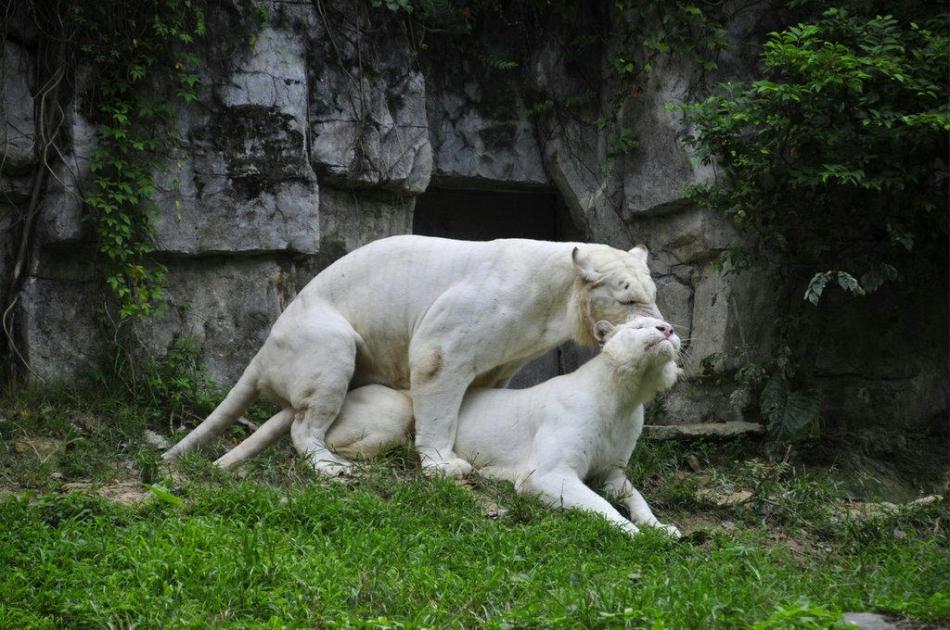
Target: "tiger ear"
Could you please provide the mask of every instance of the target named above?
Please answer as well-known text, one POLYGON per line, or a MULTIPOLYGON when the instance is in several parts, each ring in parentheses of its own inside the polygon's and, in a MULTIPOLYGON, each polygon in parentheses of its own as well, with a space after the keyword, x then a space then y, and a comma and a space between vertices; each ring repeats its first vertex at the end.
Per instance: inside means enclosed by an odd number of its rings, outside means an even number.
POLYGON ((628 252, 642 263, 647 264, 648 260, 649 252, 646 246, 642 244, 637 245, 628 252))
POLYGON ((593 327, 593 337, 597 340, 598 344, 603 345, 614 331, 615 326, 609 322, 604 320, 598 320, 593 327))
POLYGON ((582 251, 576 246, 571 253, 575 271, 580 278, 589 283, 594 283, 599 279, 600 275, 596 270, 590 256, 582 251))

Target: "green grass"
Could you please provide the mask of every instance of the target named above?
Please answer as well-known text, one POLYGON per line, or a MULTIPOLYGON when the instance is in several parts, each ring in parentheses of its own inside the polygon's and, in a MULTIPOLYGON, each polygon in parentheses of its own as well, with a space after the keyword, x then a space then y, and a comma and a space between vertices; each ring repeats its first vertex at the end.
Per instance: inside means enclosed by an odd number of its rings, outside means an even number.
POLYGON ((0 627, 75 627, 136 624, 144 627, 203 626, 225 621, 245 626, 414 627, 536 627, 740 627, 798 606, 802 600, 827 613, 868 609, 901 613, 923 621, 947 618, 947 551, 934 540, 881 538, 857 544, 845 537, 820 557, 798 555, 769 539, 768 527, 749 527, 676 543, 651 530, 631 540, 601 520, 578 513, 555 513, 530 504, 514 516, 488 520, 469 491, 448 481, 421 479, 402 480, 378 471, 372 480, 344 485, 311 483, 288 489, 247 481, 185 484, 177 493, 185 500, 179 505, 158 500, 141 507, 127 507, 79 494, 9 497, 0 504, 0 562, 6 568, 0 578, 0 627))
POLYGON ((846 471, 808 470, 788 463, 769 463, 754 444, 642 443, 629 472, 662 519, 681 526, 689 535, 679 542, 648 529, 632 540, 594 515, 548 510, 504 484, 476 478, 465 484, 422 477, 411 450, 396 450, 345 483, 316 480, 285 447, 269 451, 248 466, 242 479, 209 466, 209 458, 227 446, 219 443, 203 455, 188 457, 171 472, 156 465, 157 452, 142 443, 142 429, 167 430, 167 420, 149 400, 137 401, 102 390, 53 393, 18 389, 0 400, 0 476, 4 493, 0 505, 0 628, 145 627, 532 628, 536 627, 657 628, 833 628, 844 611, 879 611, 921 623, 945 623, 948 613, 947 500, 866 519, 851 518, 841 509, 849 494, 837 481, 846 471), (102 486, 144 478, 145 501, 125 505, 82 492, 61 492, 64 482, 90 479, 102 486), (752 495, 741 504, 727 506, 696 496, 700 487, 724 493, 746 490, 752 495), (60 445, 45 460, 31 448, 18 447, 39 435, 60 445), (697 473, 687 466, 690 459, 702 466, 697 473))

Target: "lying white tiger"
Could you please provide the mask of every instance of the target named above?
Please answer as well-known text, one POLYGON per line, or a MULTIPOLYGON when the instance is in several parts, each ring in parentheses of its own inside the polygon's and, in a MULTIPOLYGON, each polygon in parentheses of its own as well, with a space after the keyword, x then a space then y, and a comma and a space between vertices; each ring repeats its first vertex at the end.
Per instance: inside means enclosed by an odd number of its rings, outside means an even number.
MULTIPOLYGON (((639 525, 659 527, 678 537, 677 527, 660 523, 643 498, 626 477, 625 469, 643 427, 643 404, 674 383, 680 370, 674 363, 681 343, 671 326, 661 320, 640 317, 617 327, 601 320, 594 326, 594 336, 604 345, 601 353, 574 372, 523 390, 473 388, 466 394, 461 408, 455 450, 484 476, 512 481, 519 492, 539 494, 546 504, 598 512, 633 535, 639 525), (624 518, 609 502, 591 490, 584 481, 602 482, 608 495, 621 501, 629 511, 630 519, 624 518)), ((385 448, 406 442, 413 428, 412 399, 398 390, 371 384, 348 392, 341 412, 327 433, 327 444, 344 457, 372 457, 385 448)), ((227 468, 254 454, 289 428, 289 421, 269 432, 260 430, 217 462, 227 468)))

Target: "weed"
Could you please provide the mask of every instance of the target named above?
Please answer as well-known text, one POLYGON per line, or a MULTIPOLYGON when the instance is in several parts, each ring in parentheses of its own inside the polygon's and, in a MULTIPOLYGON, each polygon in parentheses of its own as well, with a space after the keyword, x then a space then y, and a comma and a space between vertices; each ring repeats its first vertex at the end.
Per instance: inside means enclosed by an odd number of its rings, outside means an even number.
POLYGON ((756 623, 752 626, 753 630, 790 630, 794 629, 811 630, 826 630, 839 629, 844 630, 849 627, 842 619, 841 615, 822 607, 809 605, 806 599, 792 603, 779 606, 768 618, 756 623))

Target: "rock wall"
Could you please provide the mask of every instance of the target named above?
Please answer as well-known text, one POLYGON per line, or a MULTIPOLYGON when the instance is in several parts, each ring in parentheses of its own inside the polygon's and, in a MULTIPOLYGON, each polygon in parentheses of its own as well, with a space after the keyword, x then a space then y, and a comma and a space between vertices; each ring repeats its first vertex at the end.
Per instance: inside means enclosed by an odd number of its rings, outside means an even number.
MULTIPOLYGON (((590 240, 627 248, 641 242, 650 247, 662 311, 688 341, 685 368, 697 377, 707 357, 718 357, 712 377, 683 383, 655 409, 653 421, 666 423, 750 419, 751 394, 722 374, 775 352, 775 326, 787 287, 763 270, 725 276, 714 262, 738 238, 727 220, 685 201, 683 188, 714 176, 681 143, 682 123, 668 106, 702 92, 708 81, 754 73, 745 49, 722 60, 720 76, 706 77, 672 57, 663 57, 634 103, 618 113, 612 107, 608 55, 624 45, 618 29, 593 7, 576 27, 608 32, 607 42, 571 58, 563 25, 548 26, 517 72, 506 72, 438 45, 422 51, 411 45, 404 20, 362 4, 267 2, 268 20, 258 25, 253 8, 239 0, 218 0, 209 11, 198 100, 179 109, 180 150, 157 175, 156 255, 169 269, 164 308, 152 319, 123 330, 151 351, 162 353, 179 333, 192 337, 204 348, 211 375, 231 383, 259 346, 274 319, 313 275, 348 251, 377 238, 412 231, 414 204, 428 189, 557 194, 572 231, 590 240), (609 133, 619 125, 636 130, 639 149, 611 158, 609 133), (559 111, 531 112, 536 103, 590 94, 571 116, 559 111), (612 120, 606 127, 592 122, 602 115, 612 120)), ((28 274, 14 313, 17 348, 36 377, 48 380, 81 378, 108 361, 117 326, 107 315, 115 309, 96 272, 96 256, 79 211, 96 133, 75 104, 83 98, 81 79, 66 124, 68 141, 43 194, 28 274)), ((947 410, 946 342, 936 352, 903 347, 899 341, 911 323, 896 317, 886 323, 878 339, 859 338, 862 330, 883 328, 871 315, 885 308, 876 303, 859 309, 847 331, 830 328, 818 371, 829 394, 826 413, 839 423, 920 425, 947 410)), ((31 40, 26 34, 4 42, 0 184, 0 277, 8 278, 13 259, 16 220, 26 203, 36 163, 31 40)), ((759 2, 735 3, 729 34, 739 43, 768 30, 769 11, 759 2)), ((946 303, 920 298, 929 339, 946 340, 946 303)), ((577 364, 577 351, 564 349, 561 364, 577 364)))

